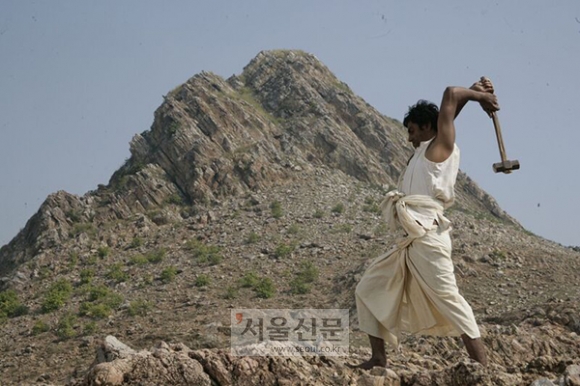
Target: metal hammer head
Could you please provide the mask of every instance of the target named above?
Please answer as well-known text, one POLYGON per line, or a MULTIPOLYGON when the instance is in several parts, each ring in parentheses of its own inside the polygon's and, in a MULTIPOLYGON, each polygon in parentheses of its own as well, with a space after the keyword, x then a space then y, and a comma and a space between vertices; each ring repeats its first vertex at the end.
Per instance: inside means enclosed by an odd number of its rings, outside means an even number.
POLYGON ((503 172, 503 173, 507 174, 511 173, 512 170, 516 170, 520 169, 520 165, 518 160, 506 160, 501 162, 493 164, 493 169, 495 173, 503 172))

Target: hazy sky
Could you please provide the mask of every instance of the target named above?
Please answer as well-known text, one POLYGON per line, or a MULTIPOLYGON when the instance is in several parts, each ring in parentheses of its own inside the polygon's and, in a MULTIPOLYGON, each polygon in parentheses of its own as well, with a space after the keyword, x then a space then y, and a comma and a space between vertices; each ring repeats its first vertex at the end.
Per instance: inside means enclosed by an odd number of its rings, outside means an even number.
POLYGON ((468 105, 456 122, 458 144, 462 151, 461 168, 497 200, 502 207, 532 232, 566 245, 580 245, 580 185, 577 147, 580 141, 580 1, 427 1, 307 0, 155 1, 137 0, 109 1, 52 1, 0 0, 0 246, 11 240, 50 193, 62 190, 81 195, 105 183, 130 154, 128 143, 133 135, 148 129, 164 94, 204 69, 226 77, 238 73, 262 49, 302 49, 315 55, 355 92, 384 114, 401 120, 408 107, 422 97, 438 103, 447 85, 469 86, 482 75, 492 78, 502 109, 499 114, 509 158, 520 160, 521 170, 510 175, 492 173, 492 164, 500 160, 492 123, 476 104, 468 105))

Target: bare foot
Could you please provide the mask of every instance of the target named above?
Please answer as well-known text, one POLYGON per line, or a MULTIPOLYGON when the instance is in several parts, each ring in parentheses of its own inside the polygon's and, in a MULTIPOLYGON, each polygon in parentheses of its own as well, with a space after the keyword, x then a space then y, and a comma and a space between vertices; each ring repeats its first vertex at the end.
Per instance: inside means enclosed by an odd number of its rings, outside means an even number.
POLYGON ((350 368, 356 369, 357 368, 365 370, 373 369, 371 368, 375 367, 386 367, 386 359, 374 358, 369 359, 369 360, 357 365, 348 364, 346 365, 350 368))

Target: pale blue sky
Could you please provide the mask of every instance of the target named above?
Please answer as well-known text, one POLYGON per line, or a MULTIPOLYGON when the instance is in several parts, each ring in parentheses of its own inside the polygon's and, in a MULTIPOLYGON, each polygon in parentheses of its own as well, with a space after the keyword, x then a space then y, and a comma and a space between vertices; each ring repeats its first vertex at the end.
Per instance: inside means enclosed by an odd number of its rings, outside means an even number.
POLYGON ((580 245, 579 163, 576 148, 580 140, 580 2, 573 0, 553 2, 528 0, 464 2, 339 0, 281 1, 268 0, 194 1, 52 1, 0 0, 0 246, 12 239, 49 194, 62 189, 80 196, 108 179, 130 154, 128 144, 132 136, 151 127, 154 110, 162 103, 162 95, 204 69, 226 77, 239 72, 260 50, 296 48, 314 54, 366 101, 386 115, 402 120, 408 106, 423 98, 439 103, 446 85, 468 86, 483 74, 493 79, 501 108, 500 115, 508 156, 520 160, 523 169, 510 175, 495 175, 490 166, 499 160, 492 123, 476 105, 468 105, 457 121, 458 144, 462 150, 462 168, 506 210, 532 232, 567 245, 580 245))

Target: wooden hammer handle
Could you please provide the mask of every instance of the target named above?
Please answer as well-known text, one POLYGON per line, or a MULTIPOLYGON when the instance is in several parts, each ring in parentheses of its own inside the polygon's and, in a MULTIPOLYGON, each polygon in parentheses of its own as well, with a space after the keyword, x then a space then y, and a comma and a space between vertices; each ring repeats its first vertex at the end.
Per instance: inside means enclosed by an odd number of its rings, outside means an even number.
POLYGON ((502 162, 506 161, 507 160, 505 148, 501 131, 501 127, 496 113, 494 111, 491 115, 493 122, 497 139, 500 155, 502 162))

